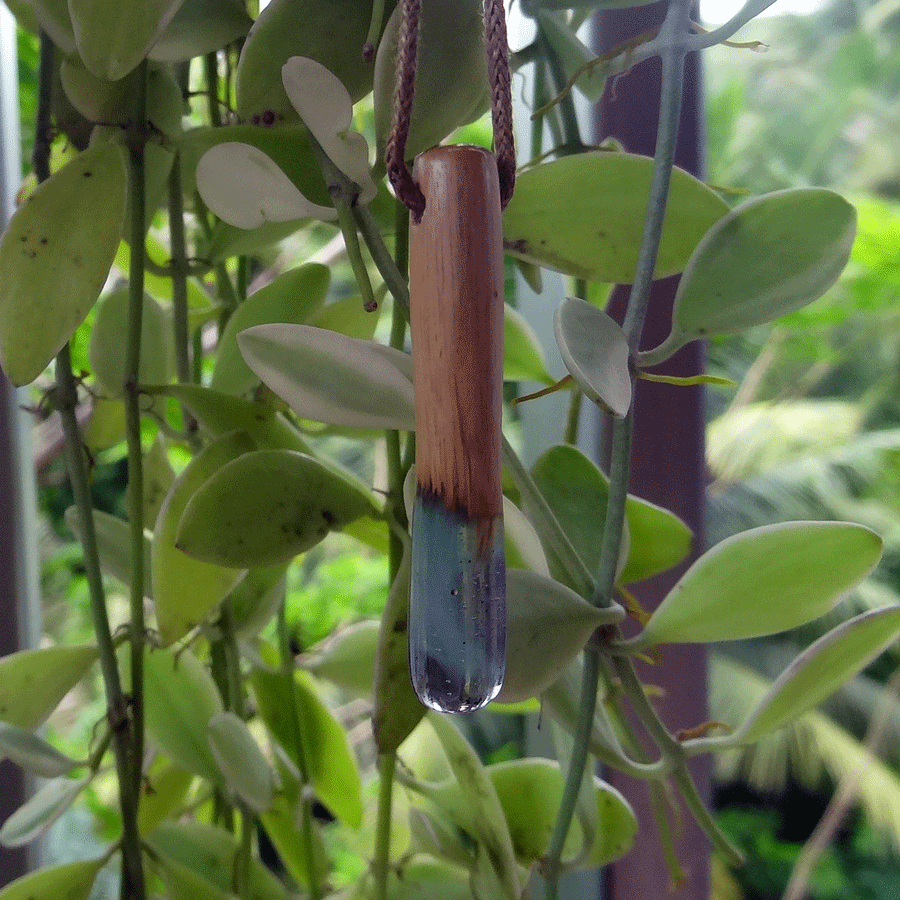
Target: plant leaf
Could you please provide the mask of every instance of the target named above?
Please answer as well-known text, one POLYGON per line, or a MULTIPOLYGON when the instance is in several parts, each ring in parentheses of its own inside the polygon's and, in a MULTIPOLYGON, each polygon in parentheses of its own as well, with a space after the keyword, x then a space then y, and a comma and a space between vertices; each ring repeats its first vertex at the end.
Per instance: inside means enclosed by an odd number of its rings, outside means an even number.
MULTIPOLYGON (((129 522, 98 510, 93 510, 94 525, 102 570, 116 579, 126 586, 130 584, 131 572, 131 536, 129 522)), ((79 540, 83 540, 77 508, 73 506, 67 509, 64 516, 67 525, 79 540)), ((145 566, 144 596, 151 597, 151 580, 150 573, 145 566)), ((145 560, 150 558, 150 541, 145 536, 145 560)))
POLYGON ((69 0, 69 7, 77 48, 87 68, 98 77, 113 82, 124 77, 146 57, 151 47, 185 0, 140 0, 139 5, 118 3, 113 0, 69 0))
POLYGON ((193 558, 222 566, 257 567, 284 563, 318 543, 331 532, 375 509, 371 491, 354 477, 304 454, 283 450, 259 450, 242 456, 226 464, 194 493, 184 509, 177 532, 177 547, 193 558))
POLYGON ((182 768, 221 786, 223 781, 219 768, 209 746, 207 735, 209 723, 215 715, 222 712, 222 702, 215 684, 207 671, 190 651, 181 652, 178 656, 167 650, 147 652, 145 660, 145 699, 147 730, 163 751, 182 768))
MULTIPOLYGON (((235 866, 239 849, 238 839, 225 830, 205 823, 194 821, 177 822, 167 821, 159 825, 145 841, 159 857, 164 866, 175 864, 187 868, 205 881, 228 894, 233 887, 235 866)), ((258 859, 252 858, 250 864, 247 900, 285 900, 287 893, 285 888, 258 859)))
POLYGON ((295 765, 299 766, 299 749, 301 741, 313 785, 319 799, 334 815, 353 828, 361 826, 363 812, 360 775, 346 733, 320 698, 309 673, 298 672, 289 680, 283 673, 255 670, 250 677, 260 716, 295 765))
POLYGON ((427 716, 428 721, 440 741, 452 769, 465 806, 473 835, 486 849, 494 871, 507 897, 511 900, 518 900, 522 890, 509 828, 495 788, 484 767, 473 749, 448 718, 429 712, 427 716))
POLYGON ((177 546, 176 539, 180 521, 189 502, 207 481, 232 460, 256 448, 248 434, 232 433, 221 438, 201 451, 188 465, 175 481, 160 509, 155 526, 150 556, 155 606, 160 634, 165 646, 181 638, 199 624, 209 613, 235 586, 244 574, 241 569, 202 562, 187 555, 177 546))
POLYGON ((47 782, 24 804, 8 817, 0 830, 0 843, 7 847, 20 847, 43 835, 71 806, 93 776, 92 772, 76 780, 65 778, 57 778, 47 782))
POLYGON ((721 542, 698 559, 672 589, 633 643, 641 647, 662 643, 732 640, 778 633, 813 620, 830 610, 845 592, 862 580, 874 567, 881 555, 882 541, 876 533, 862 526, 838 522, 792 522, 752 529, 721 542))
MULTIPOLYGON (((108 397, 121 398, 125 391, 126 347, 123 337, 127 332, 130 302, 128 287, 105 294, 97 304, 88 345, 88 359, 94 373, 108 397)), ((164 384, 172 375, 171 323, 168 315, 153 298, 145 293, 142 308, 140 362, 138 384, 164 384)))
POLYGON ((79 326, 98 297, 109 272, 121 237, 125 208, 126 171, 123 150, 115 145, 99 145, 83 152, 41 184, 13 216, 0 240, 0 361, 12 384, 23 385, 36 379, 79 326), (89 180, 91 190, 84 189, 89 180))
MULTIPOLYGON (((567 82, 581 67, 595 59, 597 54, 583 43, 569 25, 561 13, 550 11, 546 8, 540 8, 537 13, 542 33, 555 51, 563 68, 563 76, 567 82)), ((594 103, 599 102, 604 90, 606 79, 601 68, 594 72, 588 71, 580 75, 574 85, 587 99, 594 103)))
MULTIPOLYGON (((624 153, 598 152, 573 155, 535 166, 517 177, 515 193, 504 214, 503 230, 506 249, 512 256, 577 277, 612 283, 630 283, 634 276, 652 170, 651 158, 624 153)), ((719 196, 688 173, 676 168, 673 173, 655 276, 659 278, 682 271, 706 231, 729 210, 719 196)))
POLYGON ((209 746, 215 761, 227 784, 254 812, 259 813, 269 808, 272 804, 274 785, 273 772, 258 745, 243 720, 231 711, 225 711, 214 714, 207 726, 209 746))
POLYGON ((210 384, 212 389, 235 395, 245 394, 258 383, 258 379, 244 361, 237 344, 237 336, 241 331, 256 325, 272 323, 303 323, 324 303, 330 280, 330 271, 324 265, 310 264, 286 272, 245 300, 230 317, 219 341, 214 371, 210 384))
POLYGON ((26 875, 10 883, 0 891, 0 900, 88 900, 97 874, 105 862, 104 858, 93 860, 79 861, 37 870, 26 875))
POLYGON ((348 692, 363 697, 371 697, 374 684, 374 670, 379 630, 379 621, 373 619, 359 621, 340 629, 302 655, 299 664, 318 678, 326 680, 348 692))
POLYGON ((533 380, 546 385, 554 384, 554 380, 548 372, 543 350, 532 328, 522 314, 508 304, 504 304, 504 351, 503 374, 504 381, 516 381, 533 380))
POLYGON ((794 720, 818 704, 875 658, 900 632, 900 607, 888 607, 862 614, 843 623, 825 635, 800 654, 773 684, 750 717, 725 741, 734 746, 752 742, 794 720))
POLYGON ((80 765, 77 761, 63 754, 38 735, 5 722, 0 722, 0 758, 5 756, 28 773, 45 778, 55 778, 65 775, 72 769, 80 765))
POLYGON ((586 396, 601 408, 619 418, 626 415, 631 404, 632 388, 629 366, 629 350, 627 340, 619 325, 604 312, 592 304, 576 297, 567 297, 557 309, 555 316, 555 327, 557 343, 567 370, 586 396))
POLYGON ((608 608, 595 607, 560 583, 535 573, 519 569, 508 569, 507 574, 507 656, 506 671, 498 700, 505 703, 517 702, 539 694, 557 679, 578 654, 597 627, 621 621, 625 613, 617 603, 608 608))
POLYGON ((185 0, 149 52, 150 59, 168 62, 181 62, 219 50, 248 33, 252 23, 242 0, 185 0))
POLYGON ((762 324, 793 311, 820 297, 837 279, 848 260, 856 230, 856 210, 838 194, 818 187, 773 192, 743 203, 715 224, 696 248, 679 285, 673 313, 673 330, 688 339, 713 334, 731 334, 762 324))
POLYGON ((626 564, 619 577, 619 583, 627 584, 645 579, 671 568, 681 562, 690 552, 693 536, 689 527, 675 514, 646 500, 628 494, 625 511, 631 540, 626 564))
POLYGON ((20 651, 0 658, 0 720, 28 730, 38 727, 56 707, 62 699, 85 675, 99 655, 95 646, 81 645, 20 651))
POLYGON ((323 329, 305 325, 262 325, 242 332, 238 337, 238 344, 250 368, 301 417, 330 424, 351 427, 408 430, 414 430, 414 403, 412 382, 406 373, 411 371, 411 360, 408 355, 373 341, 362 341, 323 329))

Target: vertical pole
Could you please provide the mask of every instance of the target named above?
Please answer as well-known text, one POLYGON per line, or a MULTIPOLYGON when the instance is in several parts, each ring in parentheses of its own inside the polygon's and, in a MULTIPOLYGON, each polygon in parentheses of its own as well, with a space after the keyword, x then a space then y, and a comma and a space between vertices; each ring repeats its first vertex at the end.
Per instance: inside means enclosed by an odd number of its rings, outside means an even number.
MULTIPOLYGON (((0 656, 36 645, 38 636, 38 601, 37 556, 35 542, 35 494, 29 420, 19 407, 25 401, 0 372, 0 624, 0 656)), ((5 6, 0 5, 0 232, 14 212, 14 195, 21 181, 16 32, 15 21, 5 6)), ((28 786, 22 771, 5 760, 0 766, 0 823, 26 800, 28 786)), ((28 872, 29 850, 0 848, 0 887, 28 872)))
MULTIPOLYGON (((704 547, 703 518, 705 480, 703 390, 639 381, 635 397, 635 436, 631 460, 631 492, 671 510, 685 520, 694 533, 693 559, 704 547)), ((709 843, 682 808, 680 828, 675 827, 678 855, 687 877, 673 894, 657 836, 646 787, 613 772, 612 780, 635 807, 640 826, 635 847, 609 869, 606 895, 613 900, 671 897, 681 900, 709 900, 709 843)), ((654 155, 660 90, 660 60, 650 60, 611 81, 597 109, 595 141, 614 136, 630 152, 654 155)), ((656 706, 671 731, 695 725, 706 720, 706 651, 700 644, 662 647, 662 666, 639 668, 640 679, 663 689, 656 706)), ((685 62, 685 88, 675 164, 699 176, 703 167, 703 120, 700 61, 694 53, 685 62)), ((663 22, 665 3, 599 12, 594 21, 594 48, 599 54, 663 22)), ((677 277, 655 282, 641 349, 656 346, 668 334, 677 277)), ((687 567, 687 562, 677 569, 641 583, 634 590, 645 609, 652 612, 687 567)), ((687 346, 655 371, 676 375, 692 375, 702 371, 705 354, 700 342, 687 346)), ((709 799, 711 785, 709 758, 695 761, 691 770, 705 799, 709 799)), ((621 322, 629 289, 617 287, 610 304, 610 314, 621 322)), ((605 438, 595 440, 598 460, 606 456, 605 438)))

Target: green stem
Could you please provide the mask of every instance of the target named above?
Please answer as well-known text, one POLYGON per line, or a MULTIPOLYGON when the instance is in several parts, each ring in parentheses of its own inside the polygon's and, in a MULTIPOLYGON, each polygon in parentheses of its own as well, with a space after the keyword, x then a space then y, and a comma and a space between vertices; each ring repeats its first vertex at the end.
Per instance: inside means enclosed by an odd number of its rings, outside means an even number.
POLYGON ((278 616, 278 632, 281 660, 282 674, 286 682, 290 699, 288 712, 300 778, 300 809, 301 815, 300 830, 307 871, 309 875, 309 892, 310 900, 321 900, 324 891, 317 872, 313 824, 310 766, 306 754, 306 748, 302 738, 302 726, 297 705, 294 677, 294 662, 290 647, 285 604, 281 603, 278 616))
POLYGON ((123 693, 114 643, 111 634, 101 573, 92 505, 80 431, 76 417, 78 399, 76 382, 72 373, 70 350, 66 343, 56 358, 56 386, 53 393, 55 405, 60 414, 65 441, 69 473, 78 516, 85 573, 88 585, 92 621, 97 645, 107 704, 107 716, 113 737, 113 745, 119 788, 119 799, 123 825, 121 900, 144 900, 145 894, 140 836, 137 827, 138 794, 135 773, 141 770, 134 752, 133 735, 127 700, 123 693))
POLYGON ((204 72, 207 91, 208 111, 210 123, 214 128, 222 125, 221 111, 219 103, 218 88, 219 81, 218 68, 218 52, 212 52, 204 55, 204 72))
POLYGON ((358 235, 356 222, 346 199, 339 190, 332 191, 332 196, 338 215, 338 219, 344 239, 344 243, 354 276, 362 297, 364 308, 369 311, 374 311, 377 306, 365 262, 362 256, 358 235))
POLYGON ((388 752, 378 756, 378 769, 380 778, 375 838, 375 851, 372 867, 375 884, 375 900, 388 900, 388 880, 390 869, 390 847, 392 798, 396 758, 396 752, 388 752))
POLYGON ((377 222, 367 207, 357 206, 352 209, 357 225, 374 263, 408 323, 410 312, 410 301, 408 283, 383 241, 377 222))
POLYGON ((126 133, 129 158, 130 241, 131 247, 129 277, 129 303, 124 377, 131 563, 130 604, 131 678, 133 743, 136 763, 134 791, 140 796, 144 743, 144 688, 143 662, 145 635, 144 608, 145 561, 144 556, 144 504, 139 375, 144 297, 144 274, 146 221, 145 170, 145 151, 148 65, 145 59, 138 68, 131 124, 126 133))
POLYGON ((180 383, 190 383, 192 380, 187 290, 187 278, 189 271, 186 248, 180 155, 176 155, 171 168, 168 183, 168 204, 171 260, 170 272, 172 281, 173 328, 177 377, 180 383))
MULTIPOLYGON (((690 0, 672 0, 660 31, 661 45, 669 51, 663 53, 659 124, 653 172, 637 268, 623 327, 632 357, 636 355, 649 301, 651 283, 657 257, 674 157, 683 87, 684 37, 688 35, 690 23, 690 0)), ((613 424, 610 471, 610 486, 598 572, 592 599, 594 605, 602 607, 612 604, 616 572, 625 520, 625 507, 629 480, 633 417, 633 408, 626 416, 613 424)), ((575 804, 587 754, 590 728, 579 719, 573 750, 573 755, 546 860, 546 897, 550 900, 557 898, 561 851, 574 814, 575 804)), ((585 704, 591 696, 596 697, 599 664, 587 653, 583 672, 581 716, 593 716, 593 705, 588 711, 585 704)), ((678 745, 659 723, 666 740, 678 745)), ((630 661, 624 660, 625 666, 634 674, 630 661)), ((661 746, 660 750, 672 752, 671 747, 661 746)), ((640 692, 646 704, 642 688, 640 692)))

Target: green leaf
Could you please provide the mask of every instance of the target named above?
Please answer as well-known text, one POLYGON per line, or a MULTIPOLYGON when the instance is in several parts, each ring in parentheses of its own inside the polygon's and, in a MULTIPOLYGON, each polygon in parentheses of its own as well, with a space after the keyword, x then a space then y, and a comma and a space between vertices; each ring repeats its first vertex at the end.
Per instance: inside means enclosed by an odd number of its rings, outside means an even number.
POLYGON ((219 50, 246 34, 253 23, 247 13, 243 0, 185 0, 149 52, 150 59, 168 62, 181 62, 219 50))
MULTIPOLYGON (((175 480, 175 474, 168 457, 166 444, 163 436, 159 433, 144 455, 142 468, 143 480, 143 523, 155 523, 162 505, 175 480)), ((150 558, 148 552, 145 558, 150 558)))
POLYGON ((297 114, 287 96, 282 83, 282 66, 293 56, 307 57, 325 66, 344 84, 355 102, 372 90, 373 65, 362 58, 362 48, 366 40, 371 17, 371 2, 335 3, 331 0, 304 0, 301 16, 294 0, 272 0, 260 14, 250 31, 243 46, 236 76, 237 112, 242 120, 256 124, 270 124, 297 119, 297 114))
MULTIPOLYGON (((534 167, 517 177, 516 191, 505 212, 503 226, 505 250, 513 256, 578 277, 613 283, 629 283, 634 279, 653 162, 647 157, 622 153, 598 152, 573 155, 534 167)), ((720 197, 688 173, 674 168, 663 232, 655 274, 657 278, 682 271, 706 231, 729 210, 720 197)))
POLYGON ((772 685, 751 716, 723 743, 734 746, 755 742, 765 735, 782 727, 816 706, 880 654, 883 649, 895 640, 900 632, 900 607, 894 606, 864 613, 839 625, 814 643, 796 658, 772 685))
POLYGON ((76 49, 74 33, 68 7, 68 0, 30 0, 40 27, 48 34, 58 48, 65 54, 72 54, 76 49))
POLYGON ((108 449, 125 440, 126 431, 124 403, 120 400, 108 400, 97 396, 93 401, 89 419, 82 431, 82 435, 85 447, 92 452, 108 449))
POLYGON ((76 780, 57 778, 47 782, 24 804, 8 817, 0 830, 0 843, 7 847, 20 847, 43 835, 71 806, 92 777, 92 772, 76 780))
POLYGON ((193 558, 222 566, 247 567, 268 566, 286 562, 317 544, 331 532, 373 510, 375 506, 370 490, 355 478, 304 454, 282 450, 261 450, 245 454, 224 466, 194 493, 183 511, 177 533, 177 547, 193 558))
POLYGON ((80 861, 42 869, 28 874, 10 883, 0 891, 0 900, 88 900, 97 874, 105 861, 105 857, 94 860, 80 861))
MULTIPOLYGON (((130 302, 128 287, 104 295, 97 305, 89 339, 88 357, 92 370, 108 396, 114 398, 123 397, 125 388, 126 344, 122 337, 127 334, 130 302)), ((172 375, 171 324, 169 316, 153 298, 145 293, 142 306, 140 362, 138 377, 139 384, 161 384, 167 382, 172 375)))
POLYGON ((414 430, 414 404, 410 356, 373 341, 362 341, 327 330, 305 325, 262 325, 242 332, 238 338, 238 344, 250 368, 302 418, 348 427, 414 430))
POLYGON ((87 68, 98 77, 113 82, 124 77, 146 57, 151 47, 173 17, 184 0, 142 0, 138 3, 123 4, 114 0, 68 0, 77 48, 87 68))
POLYGON ((167 892, 167 900, 238 900, 235 894, 226 891, 207 880, 185 865, 175 861, 159 857, 150 863, 164 884, 167 892))
MULTIPOLYGON (((543 576, 550 577, 549 567, 544 550, 537 533, 527 516, 506 497, 503 497, 503 520, 506 563, 508 568, 524 568, 543 576)), ((414 466, 410 471, 414 473, 414 466)))
POLYGON ((415 693, 410 679, 408 616, 410 581, 410 546, 407 542, 398 571, 391 586, 380 623, 375 668, 375 682, 372 721, 373 734, 379 753, 395 752, 423 718, 425 710, 415 693))
POLYGON ((313 681, 307 673, 298 672, 289 680, 283 673, 255 670, 250 677, 260 716, 275 738, 298 768, 300 764, 299 748, 301 744, 315 791, 321 801, 334 815, 353 828, 361 826, 363 812, 360 777, 356 762, 345 731, 320 698, 313 681))
POLYGON ((232 432, 238 431, 245 432, 261 447, 309 452, 309 448, 298 431, 283 418, 269 405, 225 394, 199 385, 180 384, 167 386, 154 392, 177 399, 209 435, 215 438, 221 438, 232 432))
POLYGON ((535 573, 519 569, 508 569, 507 574, 507 659, 505 677, 497 700, 507 703, 520 701, 539 694, 557 679, 579 653, 596 628, 621 621, 625 613, 618 604, 603 609, 595 607, 560 583, 535 573))
MULTIPOLYGON (((98 510, 92 510, 93 518, 101 569, 125 585, 130 585, 132 568, 131 563, 131 534, 129 522, 98 510)), ((74 505, 66 510, 64 516, 67 525, 78 540, 83 540, 78 511, 74 505)), ((151 596, 151 580, 150 573, 145 565, 144 592, 145 598, 151 596)), ((149 539, 145 536, 144 551, 145 560, 150 558, 151 547, 149 539)))
MULTIPOLYGON (((564 778, 558 762, 540 758, 516 760, 492 765, 487 769, 508 823, 517 858, 522 865, 530 866, 544 854, 554 825, 564 786, 564 778)), ((589 823, 575 818, 563 849, 566 857, 578 855, 576 868, 585 869, 604 865, 620 857, 632 847, 637 831, 637 821, 631 807, 620 793, 600 778, 594 777, 593 784, 596 800, 596 817, 599 827, 589 827, 589 823), (578 853, 584 840, 584 832, 595 835, 591 845, 583 857, 578 853)))
POLYGON ((237 395, 245 394, 258 383, 258 379, 244 361, 237 344, 237 334, 252 326, 273 323, 303 323, 324 303, 330 279, 330 272, 324 265, 310 264, 286 272, 245 300, 230 317, 219 342, 215 366, 210 387, 216 390, 237 395))
MULTIPOLYGON (((576 552, 590 573, 595 573, 598 568, 609 492, 608 481, 595 464, 576 448, 570 445, 557 445, 544 452, 535 463, 531 473, 535 483, 576 552)), ((549 560, 552 578, 574 588, 575 584, 556 558, 550 553, 549 560)), ((526 502, 525 510, 535 525, 547 550, 551 545, 540 528, 540 520, 532 505, 526 502)), ((624 564, 628 551, 627 530, 620 557, 620 566, 624 564)))
POLYGON ((627 584, 643 580, 673 567, 682 561, 690 551, 693 535, 689 527, 675 514, 646 500, 628 494, 625 513, 630 535, 630 547, 626 564, 618 579, 619 583, 627 584))
POLYGON ((215 761, 227 784, 250 809, 257 813, 267 810, 272 804, 274 785, 273 771, 243 720, 229 710, 215 714, 210 720, 207 729, 209 745, 215 761))
POLYGON ((524 317, 515 309, 508 304, 504 304, 504 351, 503 374, 504 381, 519 381, 532 380, 548 385, 553 384, 554 380, 548 372, 543 350, 533 330, 524 317))
MULTIPOLYGON (((480 117, 489 107, 490 98, 483 39, 483 8, 480 0, 427 0, 422 4, 418 42, 418 63, 415 75, 415 89, 406 151, 408 160, 439 143, 455 129, 480 117)), ((383 159, 392 121, 396 76, 396 60, 402 9, 401 3, 388 21, 376 55, 374 91, 375 123, 378 157, 383 159)))
POLYGON ((311 648, 300 657, 299 664, 318 678, 326 680, 348 692, 363 697, 371 697, 374 683, 374 667, 378 642, 379 624, 378 620, 362 620, 342 628, 311 648))
MULTIPOLYGON (((358 340, 372 340, 378 323, 381 306, 375 312, 366 311, 362 298, 358 295, 351 295, 327 304, 312 317, 308 324, 314 327, 328 329, 358 340)), ((376 300, 380 291, 376 290, 376 300)))
POLYGON ((63 754, 38 735, 5 722, 0 722, 0 758, 6 757, 27 772, 45 778, 56 778, 66 774, 72 769, 80 765, 77 761, 63 754))
MULTIPOLYGON (((291 802, 285 794, 279 794, 269 809, 260 816, 261 823, 291 877, 301 885, 308 887, 311 882, 306 842, 303 835, 297 826, 298 812, 295 802, 291 802)), ((313 834, 313 855, 316 874, 327 871, 330 863, 327 857, 319 829, 314 829, 313 834)))
POLYGON ((749 530, 719 543, 696 561, 665 598, 632 644, 641 647, 662 643, 699 642, 740 639, 777 633, 811 621, 829 611, 842 596, 872 570, 881 556, 882 540, 876 533, 860 525, 838 522, 789 522, 749 530))
POLYGON ((820 297, 835 282, 847 263, 856 232, 856 210, 837 193, 817 187, 774 192, 741 204, 714 225, 696 248, 680 282, 673 313, 673 330, 687 340, 706 335, 736 333, 794 311, 820 297))
POLYGON ((468 823, 474 837, 486 848, 493 869, 508 900, 518 900, 522 890, 510 831, 496 790, 477 754, 448 718, 429 712, 426 718, 440 741, 454 774, 466 812, 468 823))
MULTIPOLYGON (((569 25, 562 14, 545 9, 538 9, 537 18, 541 31, 556 54, 563 69, 563 76, 567 82, 587 63, 595 59, 598 55, 583 43, 569 25)), ((596 73, 584 72, 576 81, 574 85, 587 99, 594 103, 599 101, 603 93, 606 81, 605 75, 599 69, 596 73)))
POLYGON ((97 650, 95 646, 82 645, 20 651, 0 658, 0 720, 24 729, 33 729, 42 724, 63 698, 84 676, 97 658, 97 650))
POLYGON ((187 555, 176 544, 179 523, 188 504, 206 482, 229 462, 256 448, 249 435, 239 432, 226 435, 204 449, 193 459, 175 481, 160 509, 155 526, 150 556, 154 597, 159 630, 165 646, 181 638, 202 622, 209 613, 235 586, 243 575, 241 569, 202 562, 187 555))
POLYGON ((285 574, 289 564, 282 563, 269 567, 251 569, 228 597, 236 631, 239 638, 255 638, 271 620, 277 611, 285 596, 285 574))
MULTIPOLYGON (((177 865, 187 868, 208 883, 226 893, 233 892, 235 868, 240 850, 238 838, 223 829, 201 822, 170 822, 161 823, 146 840, 151 849, 160 857, 163 866, 177 865)), ((258 859, 252 858, 250 864, 249 879, 247 896, 242 900, 285 900, 286 890, 258 859)))
POLYGON ((626 415, 631 404, 632 388, 629 361, 630 353, 627 341, 621 327, 604 312, 592 304, 576 297, 567 297, 558 308, 555 315, 556 340, 566 368, 585 395, 602 409, 621 419, 626 415))
POLYGON ((28 384, 40 374, 83 321, 105 283, 121 236, 125 209, 126 172, 123 151, 117 146, 103 145, 85 151, 41 184, 12 218, 0 242, 0 359, 8 378, 16 385, 28 384))
POLYGON ((162 649, 146 653, 145 662, 145 706, 148 732, 163 751, 182 768, 221 786, 223 781, 218 765, 210 749, 207 736, 209 723, 223 708, 217 688, 208 672, 189 650, 177 655, 162 649))
POLYGON ((195 775, 159 756, 146 775, 146 782, 149 787, 141 793, 138 815, 138 831, 144 838, 162 822, 168 819, 177 817, 178 813, 186 804, 195 775))

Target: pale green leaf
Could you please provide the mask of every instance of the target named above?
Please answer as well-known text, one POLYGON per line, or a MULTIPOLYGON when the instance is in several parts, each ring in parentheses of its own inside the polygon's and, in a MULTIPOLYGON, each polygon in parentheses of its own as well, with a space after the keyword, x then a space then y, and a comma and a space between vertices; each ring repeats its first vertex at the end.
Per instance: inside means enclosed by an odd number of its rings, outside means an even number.
POLYGON ((772 634, 804 624, 828 612, 843 595, 865 577, 879 561, 882 547, 881 538, 867 527, 842 522, 790 522, 749 530, 719 543, 696 561, 664 599, 633 643, 642 647, 660 643, 703 642, 738 639, 772 634))
POLYGON ((504 348, 503 377, 505 381, 514 381, 533 380, 549 386, 555 381, 548 372, 543 350, 533 330, 522 314, 508 304, 504 304, 504 348))
POLYGON ((56 778, 66 774, 72 769, 80 765, 77 761, 62 753, 38 735, 5 722, 0 722, 0 758, 5 756, 28 773, 45 778, 56 778))
MULTIPOLYGON (((504 214, 503 231, 506 250, 510 255, 578 277, 614 283, 630 283, 634 277, 650 182, 652 159, 625 153, 599 152, 572 155, 536 166, 517 177, 516 191, 504 214)), ((718 195, 685 171, 675 168, 673 172, 655 277, 681 272, 706 231, 729 210, 718 195)))
POLYGON ((256 813, 269 809, 273 799, 274 777, 270 766, 243 720, 230 711, 215 713, 207 725, 209 746, 215 761, 229 788, 256 813))
POLYGON ((185 0, 151 49, 149 55, 151 59, 167 62, 181 62, 219 50, 248 33, 252 23, 243 0, 185 0))
POLYGON ((94 860, 79 861, 37 870, 10 883, 0 891, 0 900, 88 900, 97 874, 106 860, 101 858, 94 860))
POLYGON ((16 386, 30 383, 42 372, 83 321, 104 285, 120 240, 124 220, 126 177, 124 154, 118 146, 104 145, 86 150, 40 185, 11 219, 0 241, 0 359, 7 376, 16 386))
POLYGON ((23 805, 10 815, 0 828, 0 843, 7 847, 20 847, 43 835, 71 806, 92 777, 93 772, 75 780, 57 778, 47 782, 23 805))

